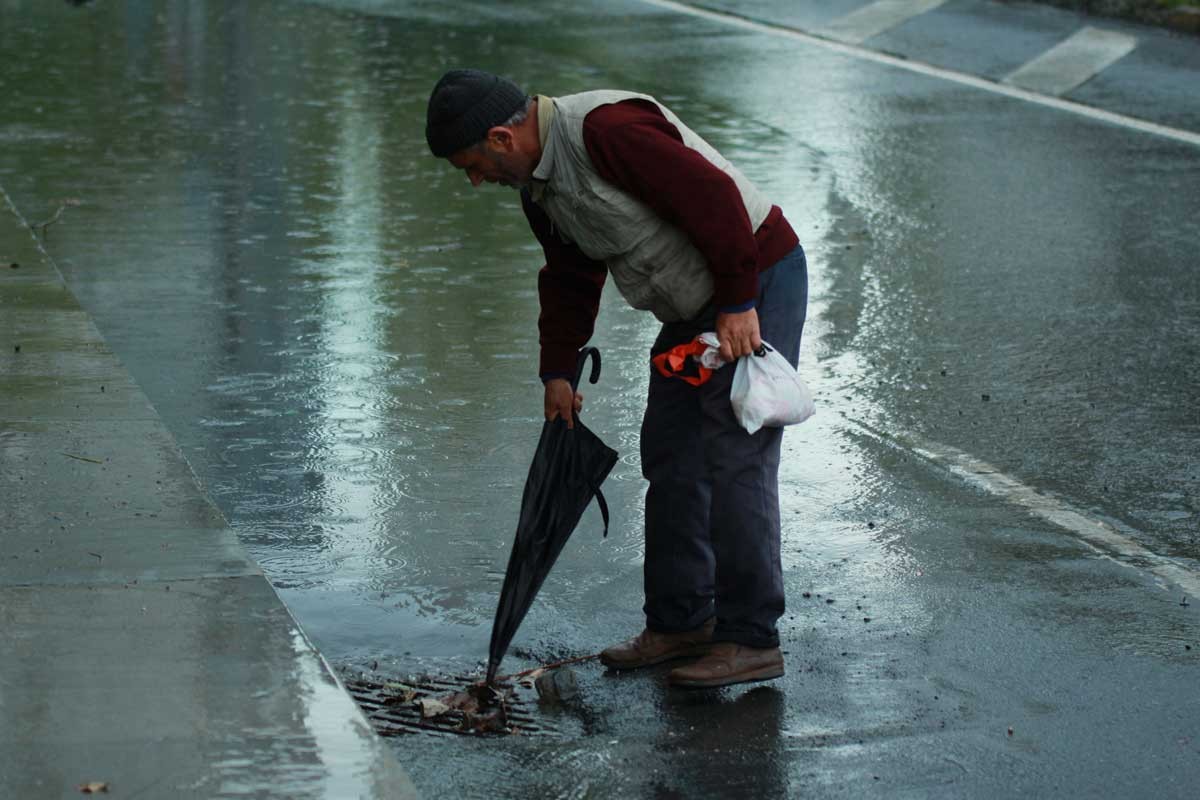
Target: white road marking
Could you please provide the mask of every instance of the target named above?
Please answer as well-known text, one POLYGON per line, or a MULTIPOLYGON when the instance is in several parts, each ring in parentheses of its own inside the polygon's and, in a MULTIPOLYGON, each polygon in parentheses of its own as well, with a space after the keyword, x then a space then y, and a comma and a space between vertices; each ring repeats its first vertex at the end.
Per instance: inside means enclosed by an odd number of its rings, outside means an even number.
POLYGON ((1103 520, 1089 516, 1063 500, 1043 494, 970 454, 947 445, 911 437, 900 438, 881 433, 862 423, 848 421, 854 429, 890 446, 913 453, 946 470, 954 476, 987 493, 1024 508, 1033 514, 1073 534, 1098 552, 1128 567, 1146 570, 1183 590, 1190 599, 1200 598, 1200 575, 1186 565, 1155 553, 1103 520))
POLYGON ((1079 86, 1136 48, 1136 37, 1117 32, 1085 27, 1054 47, 1025 64, 1003 79, 1003 82, 1048 95, 1062 95, 1079 86))
POLYGON ((844 55, 948 81, 973 88, 1047 107, 1133 130, 1200 147, 1200 133, 1171 127, 1085 105, 1080 103, 1036 92, 972 75, 874 51, 858 45, 835 41, 793 28, 760 22, 728 13, 699 8, 674 0, 642 0, 642 2, 680 13, 764 34, 788 38, 844 55))
POLYGON ((877 1, 834 20, 818 31, 821 35, 844 42, 858 44, 901 24, 911 18, 922 14, 944 4, 947 0, 877 0, 877 1))

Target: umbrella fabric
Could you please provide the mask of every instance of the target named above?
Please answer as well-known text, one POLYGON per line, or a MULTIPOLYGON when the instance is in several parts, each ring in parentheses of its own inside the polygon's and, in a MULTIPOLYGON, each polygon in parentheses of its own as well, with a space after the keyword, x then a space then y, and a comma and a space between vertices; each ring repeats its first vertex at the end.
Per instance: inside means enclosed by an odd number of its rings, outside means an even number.
MULTIPOLYGON (((617 461, 618 455, 580 422, 576 413, 571 430, 561 417, 545 423, 526 481, 517 529, 495 618, 490 642, 487 681, 491 684, 507 648, 551 568, 594 496, 600 508, 606 536, 609 519, 608 508, 599 487, 617 461)), ((577 388, 589 357, 593 359, 589 382, 598 382, 600 367, 599 350, 585 347, 580 353, 572 389, 577 388)))

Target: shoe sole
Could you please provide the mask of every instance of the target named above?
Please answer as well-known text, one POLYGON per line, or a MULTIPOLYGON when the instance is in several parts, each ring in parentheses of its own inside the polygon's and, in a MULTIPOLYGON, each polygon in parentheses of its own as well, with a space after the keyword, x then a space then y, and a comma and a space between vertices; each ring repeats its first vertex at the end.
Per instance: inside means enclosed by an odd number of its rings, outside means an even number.
POLYGON ((607 668, 618 671, 626 671, 655 665, 678 659, 702 656, 707 654, 710 643, 703 643, 684 650, 673 651, 656 657, 634 662, 627 662, 611 661, 601 655, 601 663, 607 668))
POLYGON ((751 671, 719 678, 690 680, 667 678, 670 685, 681 688, 694 689, 717 688, 743 683, 764 681, 782 677, 784 673, 783 665, 764 667, 751 671))

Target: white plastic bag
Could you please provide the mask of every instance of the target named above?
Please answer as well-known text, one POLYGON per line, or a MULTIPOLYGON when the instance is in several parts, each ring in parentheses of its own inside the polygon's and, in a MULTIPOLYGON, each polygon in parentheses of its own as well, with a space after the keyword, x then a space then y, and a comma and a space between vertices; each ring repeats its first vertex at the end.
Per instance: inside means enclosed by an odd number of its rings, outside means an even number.
MULTIPOLYGON (((790 363, 767 343, 763 342, 762 354, 752 354, 738 359, 731 389, 731 401, 735 415, 742 427, 752 434, 764 427, 781 427, 805 421, 815 413, 815 405, 810 390, 790 363)), ((725 364, 719 356, 719 342, 715 333, 707 331, 696 338, 709 347, 699 358, 700 364, 711 369, 718 369, 725 364)))
POLYGON ((708 347, 699 357, 698 360, 701 365, 709 369, 715 370, 723 367, 726 363, 722 358, 719 351, 720 343, 715 332, 703 332, 695 339, 708 347))
POLYGON ((759 352, 738 359, 731 389, 731 401, 735 415, 742 426, 752 435, 762 427, 781 427, 802 422, 815 413, 813 398, 807 386, 797 372, 783 356, 764 342, 759 352))

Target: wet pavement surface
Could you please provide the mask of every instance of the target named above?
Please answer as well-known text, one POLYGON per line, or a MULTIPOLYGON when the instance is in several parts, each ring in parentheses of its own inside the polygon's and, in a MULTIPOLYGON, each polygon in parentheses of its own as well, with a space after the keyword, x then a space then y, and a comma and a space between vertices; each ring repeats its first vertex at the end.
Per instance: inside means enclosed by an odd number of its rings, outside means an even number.
POLYGON ((11 798, 78 797, 84 790, 126 797, 412 797, 416 794, 393 754, 345 692, 217 510, 204 496, 166 427, 41 251, 31 232, 0 190, 0 341, 0 542, 0 793, 11 798))
MULTIPOLYGON (((0 78, 0 183, 31 222, 50 221, 43 242, 107 340, 166 423, 206 490, 324 656, 349 674, 460 676, 480 669, 540 415, 534 274, 542 259, 510 190, 478 189, 427 154, 421 133, 427 92, 444 69, 469 63, 503 72, 535 91, 557 95, 607 85, 659 96, 783 205, 808 252, 813 286, 801 366, 817 395, 819 415, 784 437, 785 678, 766 686, 690 694, 665 688, 665 668, 617 676, 579 665, 580 700, 540 710, 547 735, 508 738, 412 735, 394 739, 397 754, 424 795, 476 797, 625 797, 1102 794, 1185 796, 1200 775, 1198 606, 1121 554, 1097 551, 1063 529, 962 483, 912 452, 912 442, 952 446, 1115 527, 1131 540, 1194 571, 1200 560, 1200 421, 1192 399, 1200 378, 1200 288, 1192 244, 1200 233, 1198 148, 638 2, 449 7, 433 1, 252 5, 174 3, 66 5, 8 1, 1 5, 0 78)), ((513 644, 506 670, 594 652, 640 628, 641 483, 636 444, 655 324, 606 293, 595 341, 606 361, 600 385, 589 389, 584 419, 623 456, 604 488, 615 516, 607 541, 589 510, 513 644)), ((1079 17, 1041 10, 1029 25, 1001 4, 953 4, 882 36, 882 46, 986 77, 1004 72, 1079 17), (966 61, 931 46, 962 30, 995 43, 966 61)), ((1131 55, 1071 97, 1198 131, 1197 46, 1174 38, 1131 55)), ((818 27, 858 4, 771 4, 752 9, 763 20, 818 27)))

